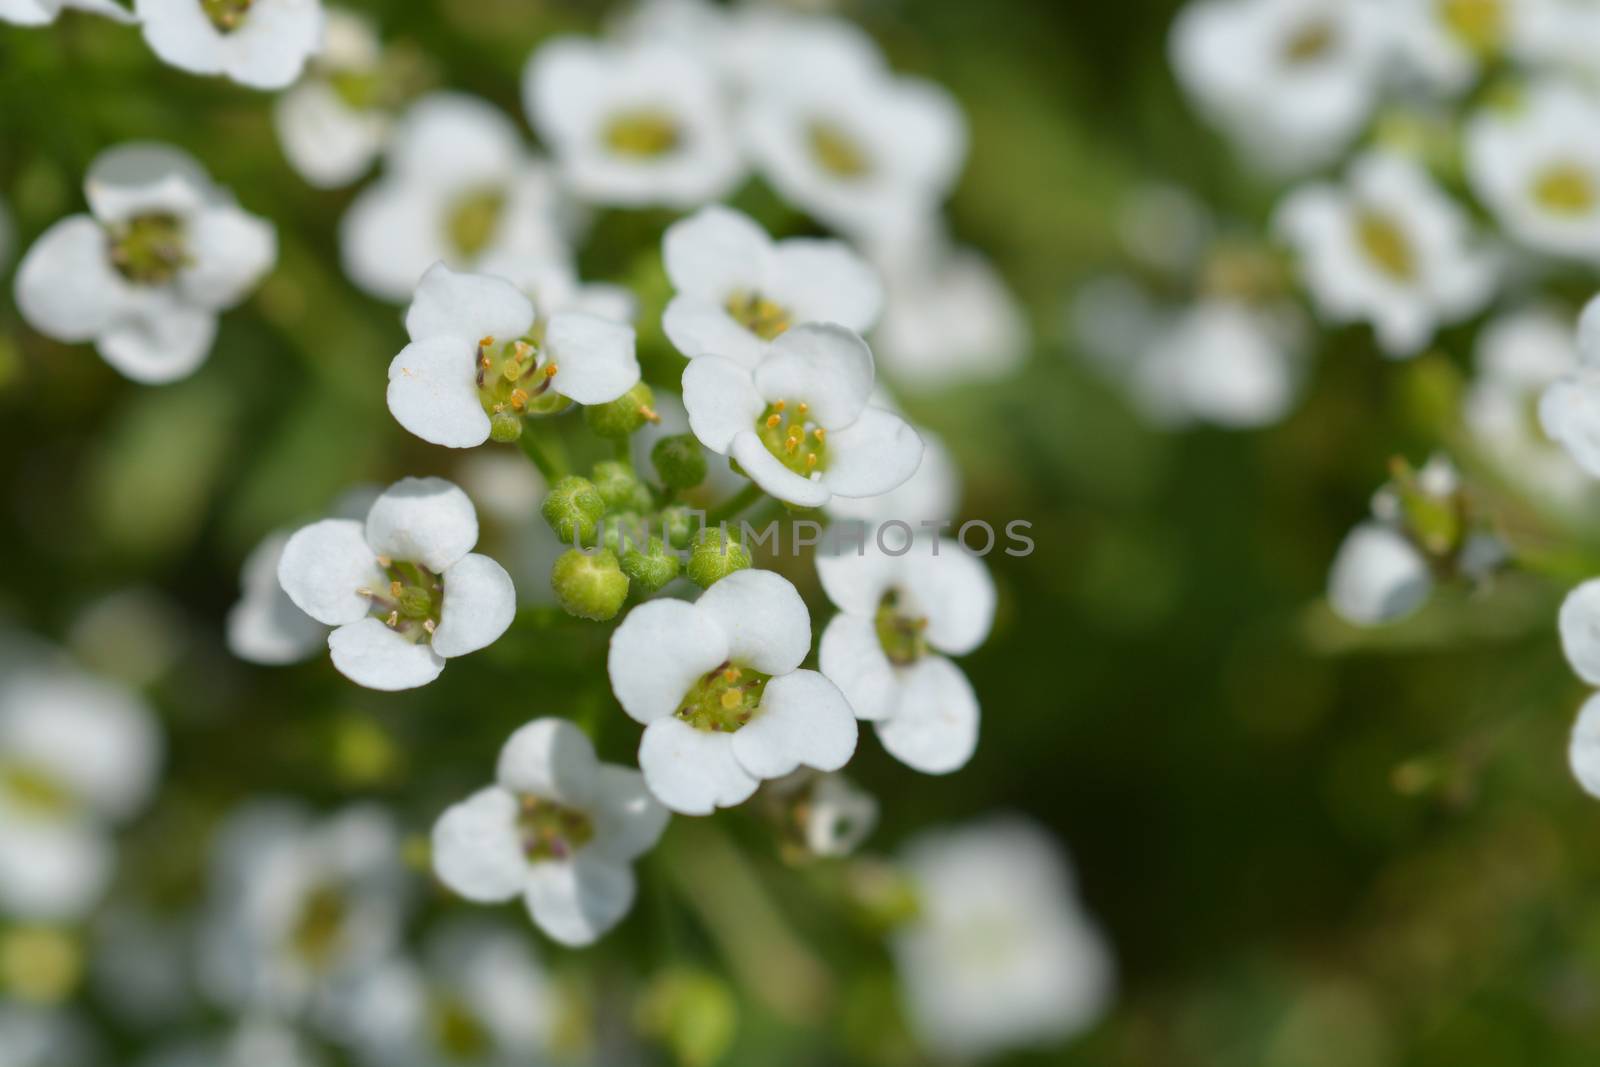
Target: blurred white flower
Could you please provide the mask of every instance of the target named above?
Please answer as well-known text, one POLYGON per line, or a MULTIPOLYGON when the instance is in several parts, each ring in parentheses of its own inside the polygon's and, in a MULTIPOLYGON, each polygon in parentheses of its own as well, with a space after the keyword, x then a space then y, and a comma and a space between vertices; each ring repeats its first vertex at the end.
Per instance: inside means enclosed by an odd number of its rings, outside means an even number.
POLYGON ((568 188, 583 201, 627 207, 662 206, 688 209, 720 198, 731 191, 745 171, 724 100, 712 72, 692 55, 658 43, 622 45, 576 37, 560 37, 539 45, 525 68, 523 90, 527 115, 556 158, 568 188))
POLYGON ((326 11, 321 49, 314 57, 304 77, 274 101, 273 116, 280 144, 290 165, 311 185, 328 189, 347 185, 367 171, 382 149, 393 118, 371 98, 382 76, 383 53, 376 30, 365 16, 335 7, 326 11))
POLYGON ((62 1009, 29 1006, 0 998, 0 1049, 6 1053, 5 1067, 89 1067, 103 1062, 101 1044, 83 1017, 62 1009))
POLYGON ((1188 189, 1178 185, 1146 181, 1134 188, 1124 199, 1119 208, 1117 220, 1120 243, 1137 261, 1171 275, 1186 275, 1200 267, 1205 253, 1216 238, 1216 223, 1207 205, 1188 189))
POLYGON ((496 561, 471 551, 479 534, 473 503, 456 485, 438 478, 405 478, 379 496, 363 523, 349 519, 327 519, 299 529, 284 546, 278 568, 278 580, 294 604, 317 621, 335 628, 327 640, 335 667, 356 683, 379 690, 401 690, 430 683, 443 670, 446 660, 484 648, 507 630, 515 613, 515 591, 511 579, 496 561))
POLYGON ((389 137, 383 176, 356 196, 339 225, 343 269, 358 286, 376 297, 398 303, 408 300, 424 272, 440 260, 461 270, 477 270, 485 260, 565 254, 567 214, 549 166, 529 153, 513 123, 490 103, 461 93, 435 92, 416 101, 403 115, 389 137))
POLYGON ((829 772, 843 767, 855 750, 858 731, 848 703, 835 685, 815 671, 798 669, 810 648, 811 630, 807 608, 792 584, 773 572, 745 569, 718 580, 693 603, 662 599, 635 607, 612 635, 607 664, 613 689, 625 712, 645 726, 638 761, 651 792, 672 811, 700 816, 747 800, 762 779, 779 778, 805 766, 829 772))
POLYGON ((1558 628, 1564 653, 1576 674, 1591 685, 1600 686, 1600 579, 1591 579, 1574 588, 1563 601, 1558 618, 1558 628))
POLYGON ((1596 297, 1586 306, 1580 318, 1577 335, 1577 367, 1547 387, 1540 401, 1538 412, 1541 426, 1550 439, 1559 444, 1589 477, 1600 478, 1600 297, 1596 297))
POLYGON ((145 38, 154 53, 168 64, 196 74, 221 75, 246 86, 261 89, 281 89, 293 83, 322 42, 323 12, 320 0, 156 0, 135 0, 135 10, 145 38))
POLYGON ((795 238, 774 242, 749 216, 722 206, 709 206, 667 228, 662 244, 666 271, 676 292, 664 313, 661 327, 685 357, 716 355, 753 368, 767 355, 773 340, 794 325, 809 322, 830 322, 862 334, 875 324, 883 307, 883 292, 875 271, 841 241, 795 238))
POLYGON ((1511 53, 1524 63, 1544 70, 1569 74, 1593 81, 1600 72, 1600 6, 1589 0, 1523 0, 1507 5, 1512 23, 1511 53))
POLYGON ((1480 247, 1467 214, 1439 188, 1419 163, 1390 153, 1367 153, 1352 163, 1343 187, 1320 183, 1296 189, 1277 210, 1276 226, 1298 253, 1300 273, 1321 316, 1334 323, 1365 322, 1372 324, 1381 348, 1394 359, 1414 356, 1429 344, 1439 326, 1455 323, 1479 310, 1491 298, 1499 276, 1498 258, 1480 247))
POLYGON ((241 596, 229 611, 226 621, 226 641, 232 654, 250 662, 266 665, 290 664, 308 658, 324 644, 329 628, 298 609, 278 581, 279 562, 292 530, 282 529, 270 533, 246 556, 241 573, 241 596))
POLYGON ((1197 421, 1238 429, 1270 425, 1286 417, 1297 399, 1302 376, 1304 327, 1295 308, 1288 306, 1256 307, 1229 298, 1203 298, 1178 315, 1139 353, 1130 384, 1137 402, 1152 419, 1171 426, 1197 421))
POLYGON ((890 491, 909 479, 921 461, 922 443, 914 430, 899 416, 871 404, 873 363, 871 351, 857 335, 840 326, 807 323, 782 332, 771 344, 769 354, 753 369, 717 355, 692 359, 683 374, 683 400, 694 433, 708 449, 736 460, 747 476, 776 498, 805 507, 823 506, 834 496, 871 497, 890 491))
POLYGON ((1600 693, 1596 693, 1585 702, 1574 725, 1570 738, 1568 755, 1571 771, 1582 788, 1593 797, 1600 798, 1600 693))
POLYGON ((881 743, 897 759, 923 773, 947 774, 967 764, 976 748, 980 713, 977 698, 964 673, 948 657, 972 653, 988 636, 994 617, 997 592, 984 564, 951 539, 914 538, 898 556, 870 537, 860 551, 844 550, 833 556, 818 556, 815 564, 825 592, 840 611, 825 628, 818 653, 821 672, 841 688, 857 718, 874 722, 881 743))
POLYGON ((926 833, 913 840, 903 852, 903 866, 916 885, 921 903, 918 918, 894 934, 891 942, 903 998, 914 1033, 931 1052, 960 1059, 976 1058, 1015 1048, 1057 1044, 1093 1025, 1109 1006, 1114 992, 1114 962, 1104 937, 1080 904, 1068 859, 1055 838, 1041 826, 1016 816, 996 816, 957 828, 926 833))
POLYGON ((563 311, 537 320, 534 305, 515 285, 501 277, 456 272, 440 262, 423 276, 405 318, 411 341, 390 363, 387 397, 390 410, 403 427, 430 443, 460 448, 482 444, 493 434, 497 440, 515 440, 525 414, 554 410, 568 400, 594 405, 618 399, 640 380, 632 326, 580 311, 563 311))
POLYGON ((165 383, 191 374, 208 356, 216 330, 217 312, 240 302, 274 264, 277 252, 273 225, 240 209, 188 154, 164 145, 131 142, 102 152, 91 165, 84 184, 91 214, 72 215, 53 224, 31 247, 16 272, 15 296, 18 309, 35 329, 65 343, 93 342, 104 359, 127 378, 146 383, 165 383))
POLYGON ((188 644, 188 625, 177 605, 165 593, 146 585, 112 591, 85 605, 74 618, 67 636, 68 649, 77 661, 99 675, 139 689, 155 683, 175 667, 188 644))
POLYGON ((1373 5, 1347 0, 1191 0, 1175 21, 1169 41, 1170 60, 1178 78, 1205 117, 1229 136, 1253 165, 1275 173, 1303 173, 1334 160, 1355 140, 1367 121, 1378 96, 1388 38, 1373 5))
POLYGON ((114 0, 0 0, 0 21, 30 26, 51 24, 66 9, 79 10, 108 17, 118 22, 129 23, 136 21, 135 15, 114 0))
POLYGON ((498 903, 521 897, 535 924, 554 940, 571 947, 591 944, 627 915, 637 891, 631 863, 654 846, 671 816, 647 790, 644 776, 632 768, 598 762, 588 736, 567 720, 542 717, 513 733, 500 753, 495 783, 443 812, 433 829, 433 859, 436 875, 451 889, 475 903, 498 903))
POLYGON ((1533 10, 1550 4, 1542 0, 1362 0, 1383 23, 1405 79, 1445 94, 1457 94, 1471 87, 1485 64, 1501 57, 1519 34, 1519 27, 1533 10))
POLYGON ((1466 172, 1473 188, 1511 238, 1538 252, 1600 264, 1600 138, 1600 101, 1574 85, 1549 80, 1530 87, 1518 103, 1481 109, 1468 123, 1465 136, 1466 172))
POLYGON ((262 1015, 243 1019, 230 1032, 215 1038, 190 1040, 161 1049, 139 1061, 139 1067, 318 1067, 323 1062, 308 1042, 283 1021, 262 1015))

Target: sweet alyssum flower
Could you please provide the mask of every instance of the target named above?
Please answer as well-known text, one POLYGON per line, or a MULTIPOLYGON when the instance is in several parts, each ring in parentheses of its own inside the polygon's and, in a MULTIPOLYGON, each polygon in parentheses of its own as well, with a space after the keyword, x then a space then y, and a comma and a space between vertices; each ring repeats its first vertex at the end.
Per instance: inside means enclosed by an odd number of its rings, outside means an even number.
POLYGON ((854 332, 831 324, 806 324, 786 330, 772 342, 768 355, 753 369, 717 355, 692 359, 683 374, 683 400, 694 433, 711 451, 732 457, 751 479, 776 498, 805 507, 825 505, 832 496, 867 497, 885 493, 908 480, 919 464, 923 446, 915 431, 898 415, 870 404, 874 376, 871 350, 854 332))
POLYGON ((491 438, 506 442, 519 437, 524 416, 562 410, 570 400, 593 405, 617 400, 640 380, 632 326, 583 312, 563 311, 537 320, 534 306, 522 292, 503 278, 457 272, 441 263, 430 269, 419 284, 405 320, 412 342, 395 357, 389 368, 388 404, 399 423, 424 440, 450 447, 473 447, 491 438))
POLYGON ((880 740, 891 755, 917 770, 938 775, 964 766, 976 749, 979 715, 978 700, 963 672, 948 657, 969 654, 987 638, 995 612, 996 590, 984 564, 951 539, 914 538, 900 555, 890 554, 872 537, 858 553, 847 548, 835 556, 818 556, 817 568, 824 590, 840 611, 823 631, 818 662, 823 674, 840 687, 858 718, 874 722, 880 740))
POLYGON ((1093 1024, 1111 1003, 1115 965, 1105 938, 1079 903, 1069 860, 1056 840, 1044 828, 1016 816, 993 816, 955 829, 928 832, 913 840, 902 853, 903 868, 914 882, 919 904, 918 917, 893 935, 890 943, 910 1024, 916 1036, 932 1051, 957 1059, 973 1059, 1009 1049, 1060 1042, 1093 1024))
POLYGON ((687 209, 717 199, 729 192, 746 171, 715 76, 690 54, 656 43, 620 45, 574 37, 560 37, 542 44, 528 61, 523 80, 524 103, 531 121, 556 158, 568 188, 584 201, 632 207, 657 205, 687 209))
POLYGON ((679 351, 689 358, 714 354, 752 368, 765 357, 773 340, 794 325, 806 322, 830 322, 862 334, 874 325, 883 306, 883 290, 873 269, 842 242, 804 237, 773 242, 756 222, 738 211, 711 205, 667 228, 663 241, 665 267, 676 293, 664 312, 662 327, 679 351))
POLYGON ((803 600, 788 581, 769 571, 745 569, 717 580, 692 604, 676 600, 655 600, 635 607, 612 635, 607 664, 613 689, 625 712, 645 726, 638 761, 649 789, 668 809, 700 816, 747 800, 762 780, 782 777, 804 766, 828 772, 843 768, 855 750, 858 729, 848 703, 835 685, 816 671, 799 669, 810 647, 811 623, 803 600))
POLYGON ((1414 160, 1390 153, 1368 153, 1351 164, 1344 187, 1325 184, 1308 185, 1293 192, 1277 211, 1276 225, 1298 254, 1301 275, 1320 314, 1331 322, 1370 322, 1385 353, 1398 359, 1413 356, 1429 343, 1439 325, 1457 322, 1481 308, 1492 294, 1499 275, 1497 258, 1478 246, 1469 218, 1414 160))
POLYGON ((273 110, 274 124, 286 159, 309 184, 325 188, 345 186, 365 173, 381 150, 393 120, 387 107, 397 89, 397 76, 385 69, 385 56, 376 30, 364 16, 333 7, 326 12, 322 45, 301 80, 277 98, 273 110))
POLYGON ((0 21, 29 26, 51 24, 65 9, 79 10, 107 17, 119 22, 130 23, 135 21, 135 16, 115 0, 0 0, 0 21))
POLYGON ((1538 413, 1541 426, 1550 439, 1558 443, 1588 476, 1600 479, 1600 297, 1591 300, 1580 317, 1577 338, 1577 367, 1549 385, 1540 400, 1538 413))
POLYGON ((293 83, 321 44, 323 17, 321 0, 135 0, 135 8, 145 39, 157 56, 175 67, 198 74, 219 75, 257 89, 281 89, 293 83))
POLYGON ((515 615, 515 589, 504 569, 491 558, 470 551, 478 539, 477 515, 468 496, 452 483, 436 478, 406 478, 390 487, 373 504, 364 523, 350 519, 327 519, 299 529, 284 547, 278 568, 279 583, 297 607, 318 621, 335 628, 327 640, 335 667, 352 680, 373 689, 400 690, 427 684, 439 675, 448 659, 484 648, 506 631, 515 615))
POLYGON ((458 269, 475 270, 491 257, 541 256, 566 250, 564 209, 549 167, 526 150, 513 122, 488 102, 461 93, 437 92, 420 98, 406 111, 390 135, 383 177, 359 193, 339 224, 343 269, 358 286, 375 296, 398 303, 409 300, 421 276, 440 260, 458 269))
POLYGON ((276 259, 276 236, 271 224, 240 209, 189 155, 166 145, 130 143, 101 152, 89 169, 84 186, 91 213, 68 216, 46 230, 24 256, 15 280, 16 305, 32 327, 67 344, 93 340, 102 357, 125 377, 145 383, 169 382, 192 373, 208 355, 215 336, 217 312, 241 301, 276 259))
MULTIPOLYGON (((1558 618, 1558 627, 1563 650, 1575 673, 1591 686, 1600 686, 1600 579, 1591 579, 1574 588, 1562 603, 1558 618)), ((1600 693, 1596 693, 1585 703, 1573 728, 1569 749, 1569 762, 1575 777, 1587 793, 1600 798, 1600 693)))
POLYGON ((637 889, 631 863, 654 846, 669 820, 669 813, 651 797, 638 770, 599 762, 587 736, 569 721, 543 717, 514 732, 500 753, 495 783, 443 812, 433 828, 433 861, 436 874, 452 890, 477 903, 498 903, 521 897, 536 925, 552 938, 568 946, 589 945, 613 927, 630 909, 637 889))
POLYGON ((1301 377, 1305 324, 1292 305, 1258 307, 1227 297, 1204 297, 1176 315, 1138 350, 1128 372, 1130 389, 1143 412, 1166 426, 1202 422, 1235 428, 1266 426, 1283 419, 1297 399, 1301 377))

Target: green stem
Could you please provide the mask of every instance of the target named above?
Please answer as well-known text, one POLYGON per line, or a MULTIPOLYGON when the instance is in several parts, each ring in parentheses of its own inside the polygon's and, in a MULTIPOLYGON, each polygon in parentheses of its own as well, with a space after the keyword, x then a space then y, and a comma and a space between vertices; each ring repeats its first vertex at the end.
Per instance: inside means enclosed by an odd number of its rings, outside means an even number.
POLYGON ((737 515, 762 497, 765 493, 756 483, 751 482, 737 494, 709 512, 706 520, 708 524, 713 526, 737 515))
POLYGON ((518 440, 523 451, 534 464, 549 485, 553 484, 566 474, 565 464, 543 446, 529 429, 525 427, 518 440))

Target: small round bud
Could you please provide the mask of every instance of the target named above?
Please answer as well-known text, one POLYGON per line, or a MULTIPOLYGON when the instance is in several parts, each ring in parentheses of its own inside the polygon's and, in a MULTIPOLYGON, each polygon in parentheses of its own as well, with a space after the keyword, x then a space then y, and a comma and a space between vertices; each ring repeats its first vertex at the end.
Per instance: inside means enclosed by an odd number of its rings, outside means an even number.
POLYGON ((521 417, 509 411, 496 412, 491 417, 490 437, 494 441, 500 443, 509 443, 517 441, 523 432, 523 421, 521 417))
POLYGON ((677 577, 681 568, 680 560, 664 543, 660 537, 652 537, 646 549, 642 551, 636 548, 625 551, 621 557, 621 568, 631 581, 634 592, 641 596, 653 594, 677 577))
POLYGON ((684 506, 675 506, 664 509, 660 514, 663 536, 668 544, 677 549, 687 549, 693 544, 699 525, 690 509, 684 506))
POLYGON ((741 544, 737 530, 724 530, 721 526, 708 528, 701 532, 692 550, 687 567, 688 577, 703 588, 708 588, 723 577, 751 566, 752 561, 748 550, 741 544))
POLYGON ((584 407, 585 421, 597 435, 608 438, 626 438, 652 419, 654 398, 649 386, 641 381, 621 397, 608 403, 584 407))
POLYGON ((546 497, 541 507, 542 515, 563 542, 571 544, 576 541, 591 542, 595 534, 596 525, 605 512, 605 502, 590 480, 578 476, 570 476, 560 479, 546 497))
POLYGON ((590 554, 572 548, 558 558, 551 571, 551 585, 562 608, 576 617, 599 621, 608 620, 616 615, 627 598, 630 580, 623 572, 615 555, 607 549, 590 554))
POLYGON ((647 542, 645 535, 645 521, 637 512, 627 511, 608 516, 601 524, 601 544, 620 557, 630 548, 644 547, 647 542))
POLYGON ((642 512, 650 510, 652 503, 648 490, 638 478, 630 464, 612 459, 595 464, 591 479, 609 511, 629 510, 642 512))
POLYGON ((707 475, 707 462, 703 451, 697 439, 688 433, 661 438, 651 450, 651 461, 659 478, 664 485, 674 489, 686 489, 699 485, 707 475))

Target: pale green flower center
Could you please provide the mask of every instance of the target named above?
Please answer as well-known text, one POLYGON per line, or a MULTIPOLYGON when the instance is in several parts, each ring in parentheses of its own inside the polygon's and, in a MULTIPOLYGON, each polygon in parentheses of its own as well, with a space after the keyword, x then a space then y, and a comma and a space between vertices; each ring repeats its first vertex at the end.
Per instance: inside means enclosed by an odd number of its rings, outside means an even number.
POLYGON ((1396 280, 1407 281, 1415 277, 1417 269, 1413 247, 1408 237, 1392 217, 1381 213, 1368 211, 1361 214, 1356 221, 1356 235, 1360 247, 1369 260, 1396 280))
POLYGON ((498 187, 486 187, 469 192, 457 198, 450 208, 446 221, 446 236, 452 248, 462 257, 474 257, 490 245, 501 222, 507 199, 504 190, 498 187))
POLYGON ((200 7, 214 27, 222 34, 230 33, 239 27, 255 0, 199 0, 200 7))
POLYGON ((1318 19, 1297 27, 1284 44, 1283 53, 1286 60, 1293 64, 1307 64, 1324 57, 1334 49, 1338 40, 1337 28, 1331 20, 1318 19))
POLYGON ((808 419, 809 406, 803 402, 791 404, 780 398, 765 409, 756 423, 756 431, 768 451, 790 470, 803 476, 826 468, 827 451, 826 430, 808 419))
POLYGON ((0 789, 9 803, 19 809, 40 816, 53 816, 67 813, 75 806, 72 792, 51 775, 39 768, 22 763, 0 760, 0 789))
POLYGON ((875 617, 875 628, 881 645, 889 661, 896 666, 908 666, 925 656, 929 649, 926 637, 927 617, 907 615, 901 611, 897 592, 890 590, 882 599, 875 617))
POLYGON ((477 1063, 493 1051, 493 1039, 487 1027, 458 996, 440 996, 435 998, 431 1008, 432 1021, 439 1048, 452 1062, 477 1063))
POLYGON ((1438 0, 1437 14, 1440 19, 1452 34, 1470 49, 1481 54, 1488 54, 1498 51, 1505 38, 1507 30, 1507 13, 1505 0, 1438 0))
POLYGON ((1600 198, 1593 176, 1583 168, 1571 163, 1558 163, 1545 168, 1535 177, 1532 189, 1534 199, 1543 208, 1553 214, 1572 216, 1584 215, 1592 211, 1600 198))
POLYGON ((697 729, 712 732, 735 733, 750 721, 759 710, 765 687, 771 677, 752 669, 724 663, 702 677, 689 691, 674 714, 697 729))
POLYGON ((764 340, 771 341, 786 331, 792 325, 789 310, 754 291, 739 290, 729 296, 725 304, 725 309, 734 320, 764 340))
POLYGON ((611 116, 605 125, 602 134, 605 144, 617 154, 642 159, 654 159, 670 154, 679 147, 682 137, 678 123, 670 113, 655 108, 643 107, 619 112, 611 116))
POLYGON ((856 179, 866 176, 871 169, 870 158, 854 137, 836 124, 822 120, 814 120, 809 125, 807 132, 809 144, 813 156, 822 169, 836 177, 844 179, 856 179))
POLYGON ((109 227, 109 255, 112 266, 129 281, 146 285, 163 285, 171 282, 178 272, 191 262, 184 240, 184 229, 181 220, 171 215, 157 213, 137 217, 109 227))
POLYGON ((509 442, 520 438, 522 418, 529 415, 551 414, 565 409, 571 402, 551 388, 560 367, 541 351, 542 321, 527 336, 504 342, 485 336, 478 343, 476 381, 483 410, 492 418, 492 435, 496 441, 509 442))
POLYGON ((349 903, 344 893, 336 886, 322 884, 305 895, 290 934, 290 944, 296 954, 315 971, 326 970, 345 944, 345 928, 349 913, 349 903))
POLYGON ((587 814, 577 809, 566 807, 548 799, 526 794, 520 796, 517 823, 524 854, 530 860, 565 859, 594 838, 593 823, 587 814))
POLYGON ((392 629, 414 642, 430 640, 441 620, 444 589, 442 578, 420 564, 379 557, 379 564, 390 583, 381 589, 362 588, 356 591, 369 600, 372 614, 392 629))

